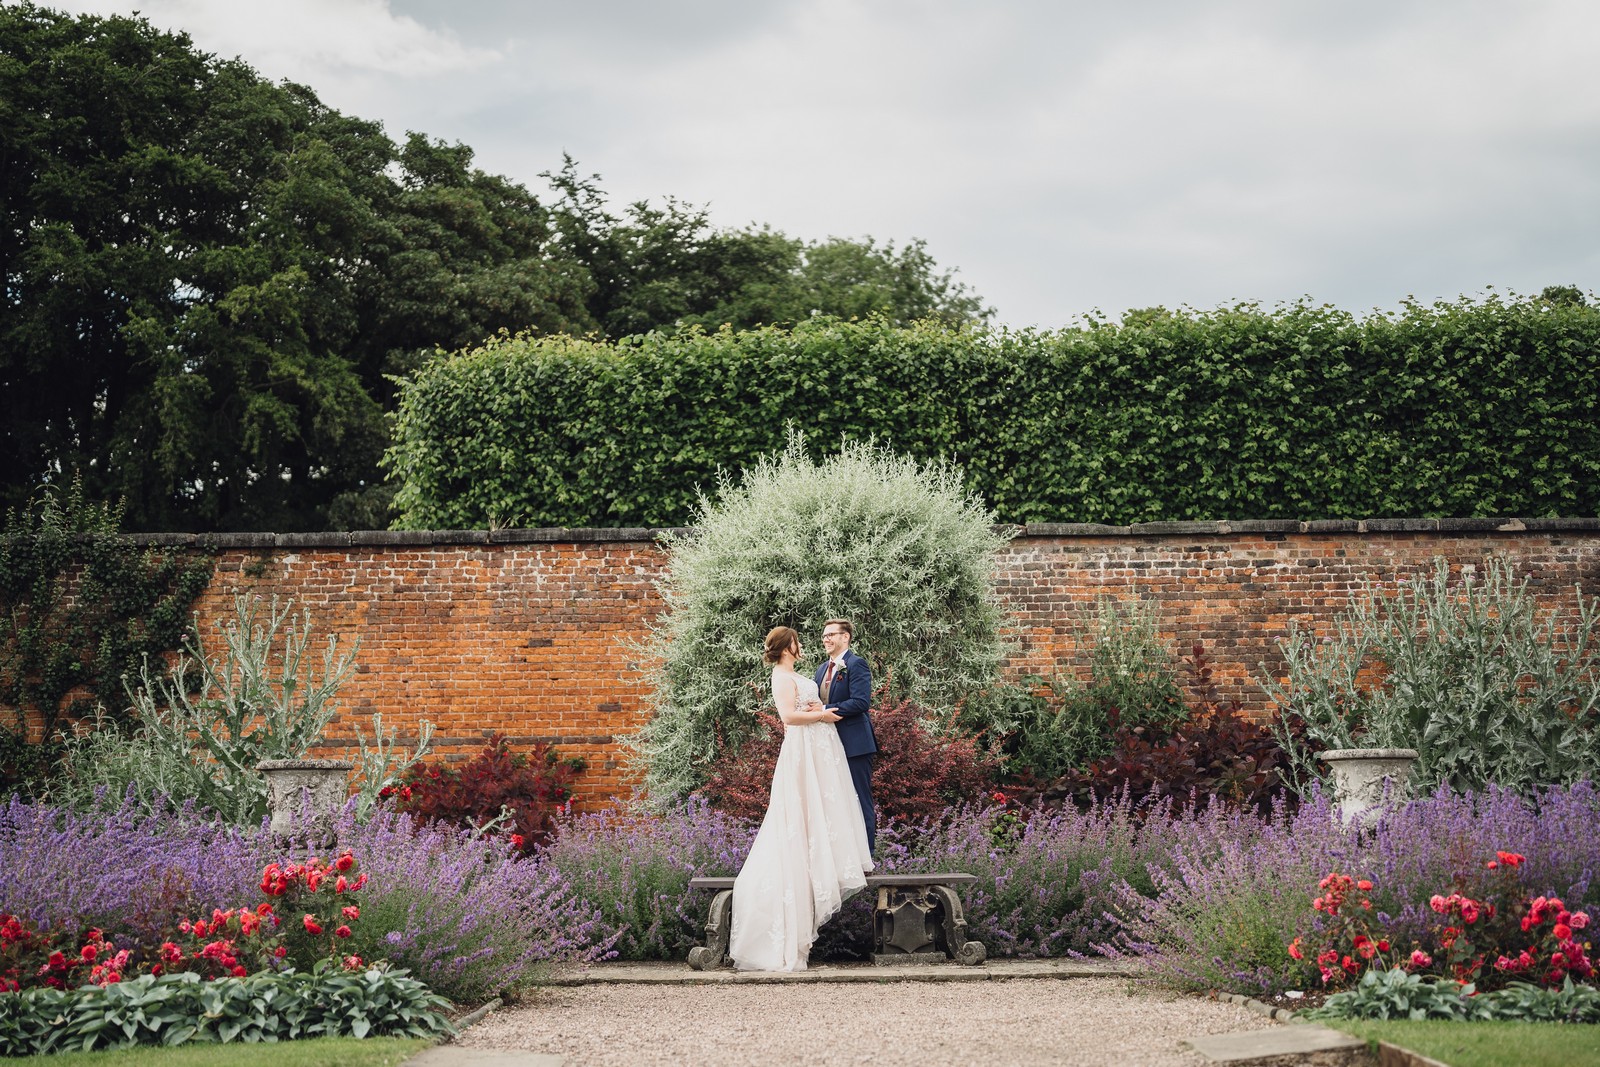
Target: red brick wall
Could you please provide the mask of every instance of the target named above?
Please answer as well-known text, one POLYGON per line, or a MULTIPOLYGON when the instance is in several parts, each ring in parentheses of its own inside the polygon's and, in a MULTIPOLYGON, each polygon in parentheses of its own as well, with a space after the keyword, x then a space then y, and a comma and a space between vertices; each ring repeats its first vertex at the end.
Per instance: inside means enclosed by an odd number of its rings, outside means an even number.
MULTIPOLYGON (((647 669, 629 643, 643 638, 663 607, 653 585, 666 560, 649 530, 537 530, 439 534, 413 533, 224 536, 215 580, 198 606, 205 632, 229 613, 235 591, 290 597, 311 610, 317 630, 361 638, 358 673, 341 692, 343 712, 332 733, 346 737, 350 718, 378 713, 410 735, 421 718, 437 724, 436 748, 457 754, 472 751, 489 732, 504 731, 519 745, 543 739, 590 761, 579 795, 593 799, 632 787, 617 738, 639 725, 647 691, 647 669)), ((1144 598, 1157 603, 1164 633, 1181 649, 1204 642, 1224 691, 1260 714, 1267 710, 1254 678, 1281 665, 1274 643, 1292 619, 1323 628, 1368 578, 1388 586, 1443 556, 1456 566, 1479 566, 1492 555, 1512 557, 1545 604, 1570 609, 1573 584, 1600 595, 1600 520, 1391 520, 1366 522, 1155 523, 1140 527, 1034 526, 1024 528, 998 559, 998 581, 1017 646, 1011 673, 1082 673, 1096 597, 1144 598)), ((164 536, 150 540, 180 544, 189 538, 164 536)))

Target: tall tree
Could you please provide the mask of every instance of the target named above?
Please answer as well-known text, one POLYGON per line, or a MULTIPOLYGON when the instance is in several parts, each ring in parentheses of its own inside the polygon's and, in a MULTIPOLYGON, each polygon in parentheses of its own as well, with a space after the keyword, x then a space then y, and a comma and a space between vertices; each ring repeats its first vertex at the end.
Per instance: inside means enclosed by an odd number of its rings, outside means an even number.
POLYGON ((308 529, 330 523, 387 524, 378 460, 385 445, 386 374, 405 371, 423 353, 465 345, 499 329, 591 330, 582 300, 589 286, 584 268, 552 252, 549 217, 525 188, 470 168, 471 150, 412 137, 400 152, 376 124, 339 115, 303 86, 269 84, 247 66, 200 54, 185 35, 158 31, 142 20, 67 16, 22 3, 0 9, 0 255, 5 281, 0 341, 0 503, 21 504, 36 484, 79 472, 97 499, 125 498, 130 529, 308 529))
POLYGON ((377 124, 338 114, 302 85, 268 83, 242 62, 218 60, 140 18, 67 16, 27 2, 0 5, 0 506, 24 504, 38 485, 80 476, 92 499, 124 502, 128 530, 307 529, 388 525, 390 490, 379 472, 394 377, 500 331, 624 335, 680 325, 789 323, 819 312, 911 318, 983 318, 979 300, 936 268, 918 241, 900 250, 847 240, 808 244, 767 229, 716 230, 704 211, 671 199, 611 216, 596 179, 583 179, 570 159, 552 179, 558 197, 548 207, 521 185, 472 167, 472 149, 413 134, 398 148, 377 124))
POLYGON ((621 218, 609 212, 598 174, 584 177, 569 155, 560 171, 543 174, 560 198, 552 207, 564 249, 587 269, 596 283, 586 302, 592 318, 610 338, 681 326, 752 328, 759 325, 790 325, 818 314, 863 318, 874 313, 900 325, 926 319, 955 323, 987 320, 994 312, 950 271, 941 271, 920 239, 897 250, 892 243, 836 238, 810 243, 765 227, 716 229, 706 210, 669 197, 659 205, 641 201, 630 204, 621 218))

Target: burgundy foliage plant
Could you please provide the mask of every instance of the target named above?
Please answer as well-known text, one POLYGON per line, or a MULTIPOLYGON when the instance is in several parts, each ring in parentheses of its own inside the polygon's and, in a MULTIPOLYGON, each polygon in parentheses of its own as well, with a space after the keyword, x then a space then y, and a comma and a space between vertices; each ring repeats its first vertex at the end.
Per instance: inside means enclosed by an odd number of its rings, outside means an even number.
MULTIPOLYGON (((908 699, 885 705, 886 689, 879 689, 871 715, 879 751, 875 760, 872 789, 881 824, 928 821, 944 817, 947 807, 985 797, 998 769, 996 760, 973 737, 940 734, 928 725, 925 711, 908 699)), ((776 715, 762 714, 761 725, 738 751, 722 747, 700 792, 714 807, 744 819, 760 819, 766 811, 773 772, 782 743, 783 725, 776 715)))
POLYGON ((396 809, 424 820, 478 830, 491 824, 505 812, 510 815, 505 829, 525 852, 550 840, 556 813, 569 808, 574 780, 585 767, 581 758, 559 758, 552 745, 536 743, 528 753, 511 751, 506 735, 496 732, 477 755, 457 769, 437 760, 414 766, 397 784, 386 787, 379 795, 394 798, 396 809))

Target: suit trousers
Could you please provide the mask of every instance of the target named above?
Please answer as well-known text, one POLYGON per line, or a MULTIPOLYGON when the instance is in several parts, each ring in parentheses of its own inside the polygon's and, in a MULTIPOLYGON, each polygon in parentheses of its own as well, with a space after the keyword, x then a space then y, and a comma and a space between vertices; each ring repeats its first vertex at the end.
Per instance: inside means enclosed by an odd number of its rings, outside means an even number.
POLYGON ((875 754, 869 753, 863 755, 847 757, 847 761, 854 787, 860 803, 865 823, 870 853, 875 849, 876 823, 874 802, 871 791, 871 779, 875 754))

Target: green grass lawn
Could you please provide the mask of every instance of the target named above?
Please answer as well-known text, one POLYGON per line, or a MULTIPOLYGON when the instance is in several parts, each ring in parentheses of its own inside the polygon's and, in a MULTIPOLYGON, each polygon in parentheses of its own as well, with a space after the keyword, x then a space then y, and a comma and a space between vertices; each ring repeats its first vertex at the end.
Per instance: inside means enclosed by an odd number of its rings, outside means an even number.
POLYGON ((392 1067, 435 1043, 427 1039, 403 1038, 321 1038, 268 1044, 200 1044, 175 1047, 143 1046, 122 1050, 59 1053, 43 1057, 0 1057, 0 1064, 15 1065, 32 1064, 38 1067, 224 1067, 392 1067))
POLYGON ((1600 1067, 1600 1025, 1510 1022, 1459 1022, 1444 1020, 1318 1020, 1324 1025, 1373 1041, 1387 1041, 1455 1067, 1600 1067))

